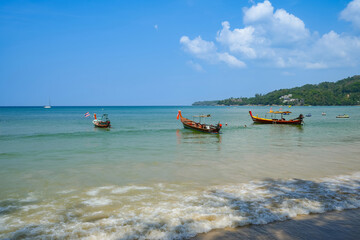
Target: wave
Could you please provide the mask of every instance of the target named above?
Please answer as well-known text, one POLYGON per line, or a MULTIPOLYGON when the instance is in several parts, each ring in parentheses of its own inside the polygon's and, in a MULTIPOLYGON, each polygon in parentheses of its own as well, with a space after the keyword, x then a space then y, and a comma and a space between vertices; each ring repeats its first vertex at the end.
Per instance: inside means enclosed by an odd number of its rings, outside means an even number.
POLYGON ((52 138, 56 138, 56 139, 60 138, 93 137, 98 137, 100 133, 105 133, 109 135, 113 135, 134 134, 155 133, 153 134, 160 133, 168 133, 175 132, 180 128, 174 128, 142 129, 131 128, 113 129, 114 128, 106 129, 100 129, 94 128, 94 129, 83 131, 70 132, 48 133, 42 133, 22 134, 18 134, 4 135, 0 136, 0 140, 7 141, 5 140, 24 139, 33 139, 52 138))
POLYGON ((314 180, 294 179, 281 180, 269 179, 233 185, 213 186, 205 189, 189 188, 189 184, 185 185, 177 184, 156 184, 149 186, 136 185, 124 186, 118 186, 112 185, 78 191, 62 191, 50 200, 36 201, 25 201, 10 199, 0 202, 1 209, 0 214, 0 238, 8 238, 13 239, 22 238, 41 239, 48 238, 113 239, 182 239, 192 237, 199 233, 207 232, 215 228, 236 227, 252 224, 265 224, 276 221, 281 221, 295 217, 300 214, 321 213, 329 211, 360 208, 360 172, 352 174, 314 180), (12 202, 16 208, 11 210, 12 202))

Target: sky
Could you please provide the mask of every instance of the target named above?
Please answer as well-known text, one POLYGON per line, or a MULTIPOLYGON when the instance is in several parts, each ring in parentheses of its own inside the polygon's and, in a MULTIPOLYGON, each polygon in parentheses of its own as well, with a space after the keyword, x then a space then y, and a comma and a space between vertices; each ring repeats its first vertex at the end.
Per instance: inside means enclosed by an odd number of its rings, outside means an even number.
POLYGON ((351 76, 360 74, 360 0, 337 0, 327 1, 305 0, 215 0, 156 0, 108 1, 82 0, 73 1, 63 0, 42 1, 0 0, 0 106, 46 106, 50 98, 52 106, 135 106, 158 105, 188 105, 201 100, 217 100, 233 97, 251 97, 258 93, 265 94, 271 91, 327 81, 333 82, 351 76))

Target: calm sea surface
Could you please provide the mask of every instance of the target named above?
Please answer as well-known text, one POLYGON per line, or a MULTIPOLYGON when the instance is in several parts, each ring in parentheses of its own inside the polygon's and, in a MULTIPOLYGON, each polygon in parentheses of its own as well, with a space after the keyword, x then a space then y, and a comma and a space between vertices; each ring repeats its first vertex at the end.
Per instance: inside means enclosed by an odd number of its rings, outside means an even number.
POLYGON ((311 113, 312 117, 305 118, 304 126, 254 125, 247 111, 252 110, 255 115, 264 116, 269 107, 242 107, 55 107, 51 109, 37 108, 0 108, 0 239, 45 239, 49 238, 82 239, 182 239, 217 228, 242 226, 249 224, 264 224, 293 217, 297 215, 360 207, 360 107, 291 107, 291 118, 311 113), (200 133, 185 129, 176 118, 177 110, 182 110, 183 116, 191 119, 194 115, 211 114, 212 118, 205 121, 216 124, 220 121, 224 125, 220 135, 200 133), (112 126, 109 130, 93 128, 92 118, 84 118, 86 111, 99 116, 108 112, 112 126), (350 119, 336 119, 336 114, 350 114, 350 119))

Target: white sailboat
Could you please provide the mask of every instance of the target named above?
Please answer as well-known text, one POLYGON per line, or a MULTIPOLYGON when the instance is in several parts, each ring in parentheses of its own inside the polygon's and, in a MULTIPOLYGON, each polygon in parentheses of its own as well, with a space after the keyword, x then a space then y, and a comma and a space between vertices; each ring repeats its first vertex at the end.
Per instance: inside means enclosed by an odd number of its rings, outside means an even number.
POLYGON ((44 108, 49 109, 51 108, 50 99, 49 97, 49 104, 44 106, 44 108))

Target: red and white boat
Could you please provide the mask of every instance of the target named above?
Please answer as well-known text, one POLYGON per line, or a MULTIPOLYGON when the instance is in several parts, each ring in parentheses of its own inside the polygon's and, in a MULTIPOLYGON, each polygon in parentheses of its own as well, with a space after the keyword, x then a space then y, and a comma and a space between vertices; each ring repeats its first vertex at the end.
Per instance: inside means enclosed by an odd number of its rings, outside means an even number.
POLYGON ((107 128, 111 126, 110 124, 110 120, 108 118, 108 114, 103 114, 101 118, 102 119, 97 119, 96 112, 94 115, 95 120, 94 118, 93 123, 95 127, 103 128, 107 128))

